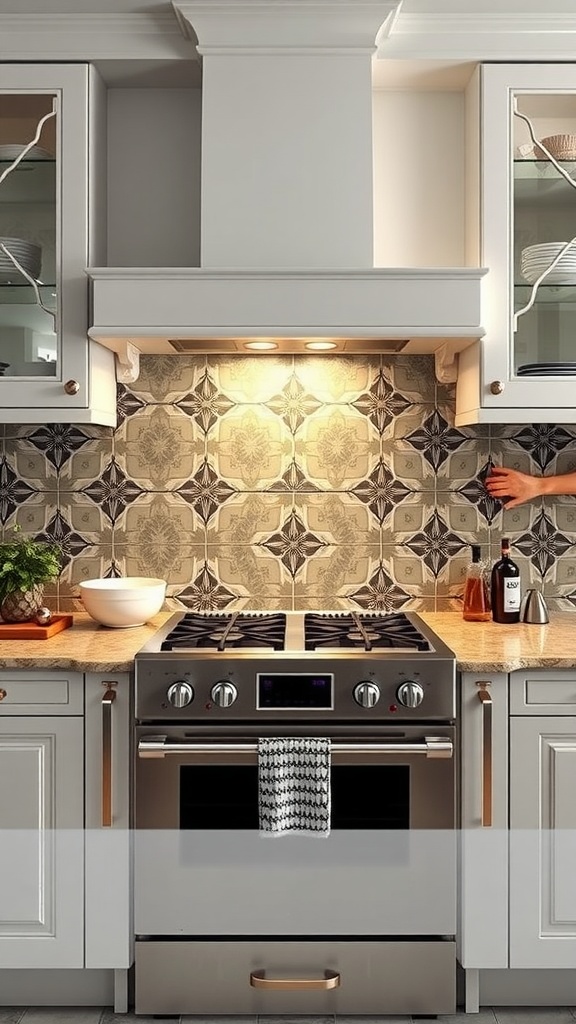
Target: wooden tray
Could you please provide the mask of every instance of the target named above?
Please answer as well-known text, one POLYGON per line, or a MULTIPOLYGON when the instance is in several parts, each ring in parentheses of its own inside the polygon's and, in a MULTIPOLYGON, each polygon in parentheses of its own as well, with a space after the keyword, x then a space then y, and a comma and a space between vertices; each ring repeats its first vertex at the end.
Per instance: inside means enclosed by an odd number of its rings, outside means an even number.
POLYGON ((46 639, 73 625, 73 614, 54 614, 50 622, 46 625, 39 625, 32 621, 23 623, 6 623, 0 622, 0 640, 11 639, 46 639))

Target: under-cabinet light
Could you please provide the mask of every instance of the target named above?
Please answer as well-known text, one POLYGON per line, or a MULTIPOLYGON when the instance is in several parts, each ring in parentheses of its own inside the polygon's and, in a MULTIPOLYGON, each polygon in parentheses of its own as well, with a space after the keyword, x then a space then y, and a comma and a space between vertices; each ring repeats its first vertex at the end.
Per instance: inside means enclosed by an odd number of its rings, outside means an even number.
POLYGON ((246 349, 259 351, 266 351, 273 350, 278 348, 278 343, 271 341, 252 341, 248 342, 244 342, 244 346, 246 349))
POLYGON ((337 347, 337 343, 333 341, 311 341, 305 343, 305 349, 312 351, 326 351, 331 350, 337 347))

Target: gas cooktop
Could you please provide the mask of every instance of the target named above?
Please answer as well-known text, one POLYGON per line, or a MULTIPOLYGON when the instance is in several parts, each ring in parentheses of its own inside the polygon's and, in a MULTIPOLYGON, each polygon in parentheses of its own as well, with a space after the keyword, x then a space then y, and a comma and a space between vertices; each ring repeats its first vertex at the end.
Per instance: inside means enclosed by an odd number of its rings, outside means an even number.
POLYGON ((304 723, 325 716, 336 722, 370 718, 451 721, 455 712, 455 656, 415 613, 330 612, 210 613, 175 613, 135 658, 136 714, 139 721, 192 721, 206 724, 261 720, 263 716, 279 723, 287 718, 304 723))
POLYGON ((351 657, 373 653, 382 656, 388 652, 432 655, 439 652, 445 655, 447 649, 416 615, 404 613, 368 613, 352 611, 348 612, 298 612, 176 613, 142 650, 137 657, 155 656, 168 659, 174 656, 213 657, 233 653, 243 656, 263 656, 275 653, 332 654, 351 657))

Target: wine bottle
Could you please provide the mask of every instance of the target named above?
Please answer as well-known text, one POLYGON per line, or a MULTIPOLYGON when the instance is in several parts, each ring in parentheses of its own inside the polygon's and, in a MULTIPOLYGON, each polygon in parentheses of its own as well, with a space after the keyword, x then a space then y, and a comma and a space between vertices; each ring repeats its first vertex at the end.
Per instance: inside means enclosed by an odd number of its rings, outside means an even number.
POLYGON ((486 565, 481 560, 481 550, 480 545, 472 545, 472 560, 468 567, 465 584, 462 613, 464 621, 473 621, 482 622, 491 620, 490 601, 486 576, 486 565))
POLYGON ((521 588, 519 567, 510 559, 510 543, 508 538, 503 538, 501 542, 501 557, 493 566, 491 576, 491 593, 492 617, 495 622, 509 624, 518 623, 520 619, 521 588))

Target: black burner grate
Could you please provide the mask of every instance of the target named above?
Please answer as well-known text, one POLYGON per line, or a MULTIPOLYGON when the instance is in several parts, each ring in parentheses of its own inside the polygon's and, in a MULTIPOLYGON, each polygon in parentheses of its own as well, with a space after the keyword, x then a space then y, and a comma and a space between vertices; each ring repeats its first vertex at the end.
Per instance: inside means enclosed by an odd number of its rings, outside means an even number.
POLYGON ((417 651, 428 651, 432 649, 430 643, 404 613, 377 614, 352 613, 332 614, 310 613, 305 615, 305 649, 309 651, 320 650, 325 648, 369 651, 375 649, 409 649, 417 651))
POLYGON ((206 649, 218 651, 246 648, 261 648, 265 650, 283 650, 285 642, 286 618, 284 614, 258 614, 250 615, 238 613, 226 614, 202 615, 192 612, 185 614, 161 644, 161 650, 166 651, 192 649, 206 649))

